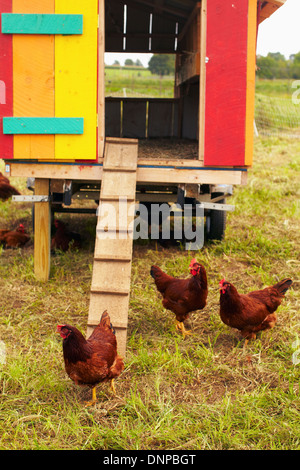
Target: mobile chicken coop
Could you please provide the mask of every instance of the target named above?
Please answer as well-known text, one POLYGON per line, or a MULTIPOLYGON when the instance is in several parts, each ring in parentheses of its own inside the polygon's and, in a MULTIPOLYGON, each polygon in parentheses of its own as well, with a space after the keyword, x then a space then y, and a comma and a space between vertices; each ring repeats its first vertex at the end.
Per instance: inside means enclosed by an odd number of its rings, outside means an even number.
MULTIPOLYGON (((0 158, 4 159, 7 175, 35 178, 33 199, 35 208, 34 247, 35 273, 40 280, 48 280, 50 263, 51 205, 58 202, 68 205, 76 192, 98 191, 99 208, 108 202, 120 210, 120 198, 130 202, 183 201, 188 198, 205 203, 206 215, 210 223, 209 233, 220 238, 224 229, 225 200, 227 186, 246 183, 247 169, 252 162, 254 110, 256 41, 258 24, 283 5, 286 1, 228 0, 73 0, 1 0, 0 67, 0 158), (104 75, 104 52, 168 53, 176 55, 175 99, 121 98, 105 97, 104 75)), ((103 310, 108 310, 118 334, 120 351, 125 352, 132 251, 132 237, 128 236, 128 224, 133 217, 131 212, 122 226, 115 227, 120 237, 96 237, 88 326, 88 333, 98 321, 103 310)), ((98 222, 100 226, 103 212, 98 210, 98 222)))

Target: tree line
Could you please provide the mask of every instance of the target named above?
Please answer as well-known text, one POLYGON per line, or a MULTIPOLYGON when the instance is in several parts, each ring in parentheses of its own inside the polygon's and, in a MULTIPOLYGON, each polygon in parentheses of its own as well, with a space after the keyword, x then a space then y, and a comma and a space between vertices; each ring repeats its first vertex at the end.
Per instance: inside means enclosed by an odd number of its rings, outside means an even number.
POLYGON ((257 56, 257 71, 256 73, 259 78, 270 79, 300 79, 300 52, 296 54, 291 55, 287 60, 281 53, 277 52, 278 53, 270 53, 266 56, 257 56))
MULTIPOLYGON (((257 71, 256 73, 259 78, 270 79, 300 79, 300 52, 292 55, 287 59, 280 52, 274 53, 269 52, 267 56, 257 56, 257 71)), ((153 54, 148 64, 148 68, 152 74, 160 75, 161 76, 174 74, 175 68, 175 55, 171 54, 153 54)), ((142 63, 138 60, 134 62, 130 59, 126 59, 124 64, 127 66, 136 66, 143 67, 142 63)), ((114 65, 118 65, 120 64, 116 61, 114 65)))
MULTIPOLYGON (((148 68, 152 74, 159 75, 161 76, 174 74, 175 70, 175 55, 171 54, 153 54, 148 63, 148 68)), ((124 61, 125 67, 143 67, 143 65, 138 58, 135 62, 129 58, 124 61)), ((119 61, 116 60, 113 65, 116 66, 120 65, 119 61)))

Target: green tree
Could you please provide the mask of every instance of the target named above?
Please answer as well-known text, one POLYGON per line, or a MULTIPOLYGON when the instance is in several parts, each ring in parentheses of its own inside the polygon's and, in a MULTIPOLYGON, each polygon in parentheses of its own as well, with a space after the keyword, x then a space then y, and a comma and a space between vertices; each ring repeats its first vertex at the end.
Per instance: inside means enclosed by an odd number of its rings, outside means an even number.
POLYGON ((289 63, 281 53, 277 52, 278 53, 270 53, 265 57, 259 56, 257 59, 257 68, 258 66, 257 75, 261 78, 273 79, 278 78, 289 78, 290 74, 289 63))
POLYGON ((134 64, 133 60, 131 59, 126 59, 124 63, 125 66, 133 66, 134 64))
POLYGON ((300 52, 290 57, 290 77, 294 79, 299 79, 300 77, 300 52))
POLYGON ((148 64, 148 68, 152 74, 156 74, 161 76, 168 75, 174 73, 175 67, 175 59, 174 55, 170 54, 154 54, 151 58, 148 64))
POLYGON ((142 63, 138 58, 135 63, 136 66, 143 67, 143 64, 142 63))

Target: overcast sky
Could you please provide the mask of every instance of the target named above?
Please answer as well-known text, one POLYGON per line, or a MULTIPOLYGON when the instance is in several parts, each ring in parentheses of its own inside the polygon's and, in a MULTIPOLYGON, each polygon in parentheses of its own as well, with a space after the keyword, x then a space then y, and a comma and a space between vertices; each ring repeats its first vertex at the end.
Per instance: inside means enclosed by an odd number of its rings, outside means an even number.
MULTIPOLYGON (((257 46, 257 54, 265 56, 270 52, 281 52, 287 59, 292 54, 300 52, 300 0, 287 0, 285 4, 268 19, 263 22, 259 27, 258 41, 257 46)), ((108 65, 113 64, 117 59, 122 66, 126 58, 130 58, 135 62, 138 58, 146 68, 147 66, 152 54, 106 53, 105 56, 105 63, 108 65)))
POLYGON ((285 4, 281 7, 269 18, 262 23, 259 27, 257 50, 257 54, 265 56, 270 52, 281 52, 287 59, 292 54, 300 52, 300 0, 287 0, 285 4))

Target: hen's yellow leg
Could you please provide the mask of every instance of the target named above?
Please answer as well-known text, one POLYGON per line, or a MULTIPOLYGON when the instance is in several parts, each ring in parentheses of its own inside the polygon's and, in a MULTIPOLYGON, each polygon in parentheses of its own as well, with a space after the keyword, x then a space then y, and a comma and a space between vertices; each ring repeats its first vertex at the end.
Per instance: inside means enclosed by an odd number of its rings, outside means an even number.
POLYGON ((94 405, 97 401, 96 391, 96 387, 93 387, 92 392, 92 400, 90 402, 86 402, 86 406, 90 406, 94 405))
POLYGON ((114 394, 115 396, 116 394, 116 392, 114 384, 114 379, 111 379, 110 387, 112 391, 114 394))
POLYGON ((176 329, 181 331, 184 338, 185 338, 185 336, 193 334, 191 332, 186 330, 184 326, 184 323, 182 322, 177 321, 176 324, 176 329))

